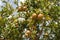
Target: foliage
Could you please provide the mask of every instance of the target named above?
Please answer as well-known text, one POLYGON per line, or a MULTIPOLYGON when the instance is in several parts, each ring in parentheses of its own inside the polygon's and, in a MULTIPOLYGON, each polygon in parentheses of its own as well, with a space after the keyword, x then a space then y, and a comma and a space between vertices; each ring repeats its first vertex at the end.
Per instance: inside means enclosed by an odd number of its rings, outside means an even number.
POLYGON ((15 4, 17 5, 16 9, 13 8, 9 2, 3 1, 1 1, 7 5, 4 6, 0 6, 2 9, 0 12, 0 39, 1 39, 4 40, 2 39, 7 40, 60 40, 60 6, 59 2, 60 2, 59 0, 26 0, 23 4, 21 1, 21 6, 18 5, 18 1, 15 0, 14 3, 15 4))

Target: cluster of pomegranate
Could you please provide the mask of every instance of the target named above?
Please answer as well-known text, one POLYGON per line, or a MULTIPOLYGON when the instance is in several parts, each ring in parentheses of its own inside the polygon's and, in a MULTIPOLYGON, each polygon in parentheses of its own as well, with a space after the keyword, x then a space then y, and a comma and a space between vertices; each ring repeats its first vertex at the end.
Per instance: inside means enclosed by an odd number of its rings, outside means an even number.
POLYGON ((31 17, 32 19, 36 19, 40 20, 43 19, 44 15, 45 14, 41 14, 41 13, 37 15, 36 13, 33 13, 31 17))
POLYGON ((26 11, 27 10, 27 6, 25 5, 21 6, 19 6, 18 9, 18 11, 26 11))

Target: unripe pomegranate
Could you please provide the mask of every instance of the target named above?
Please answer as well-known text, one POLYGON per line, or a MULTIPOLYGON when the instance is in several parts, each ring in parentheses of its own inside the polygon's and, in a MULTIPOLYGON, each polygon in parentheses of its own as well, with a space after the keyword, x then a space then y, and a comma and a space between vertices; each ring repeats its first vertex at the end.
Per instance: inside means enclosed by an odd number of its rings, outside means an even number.
POLYGON ((26 33, 29 34, 32 32, 29 30, 27 30, 26 33))
POLYGON ((32 19, 36 19, 37 18, 37 14, 35 13, 32 14, 32 19))
POLYGON ((27 6, 23 6, 23 10, 24 12, 27 8, 27 6))
POLYGON ((26 37, 30 37, 31 33, 30 29, 29 31, 28 29, 25 33, 25 34, 26 37))
POLYGON ((43 19, 44 15, 43 14, 39 14, 37 18, 39 19, 37 20, 39 20, 43 19))
POLYGON ((20 5, 18 8, 18 11, 22 11, 23 9, 22 5, 21 7, 20 5))

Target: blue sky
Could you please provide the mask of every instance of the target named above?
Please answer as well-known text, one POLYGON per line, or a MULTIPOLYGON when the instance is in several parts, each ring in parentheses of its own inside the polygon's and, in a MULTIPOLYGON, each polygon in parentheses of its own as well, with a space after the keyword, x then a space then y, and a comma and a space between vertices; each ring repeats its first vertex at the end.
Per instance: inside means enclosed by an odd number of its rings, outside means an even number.
MULTIPOLYGON (((17 6, 18 5, 14 4, 14 0, 4 0, 9 3, 10 3, 11 6, 15 9, 17 6)), ((5 3, 4 3, 0 0, 0 9, 1 11, 1 6, 5 6, 5 3)), ((23 2, 23 4, 25 0, 17 0, 18 2, 19 7, 21 5, 20 2, 23 2)))

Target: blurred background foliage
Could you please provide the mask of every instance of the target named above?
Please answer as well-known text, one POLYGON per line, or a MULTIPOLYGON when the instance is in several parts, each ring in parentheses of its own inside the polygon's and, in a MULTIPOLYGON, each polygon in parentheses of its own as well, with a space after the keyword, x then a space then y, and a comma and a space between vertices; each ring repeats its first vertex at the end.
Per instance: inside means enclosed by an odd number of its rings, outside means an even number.
POLYGON ((60 40, 60 0, 0 0, 0 40, 60 40))

